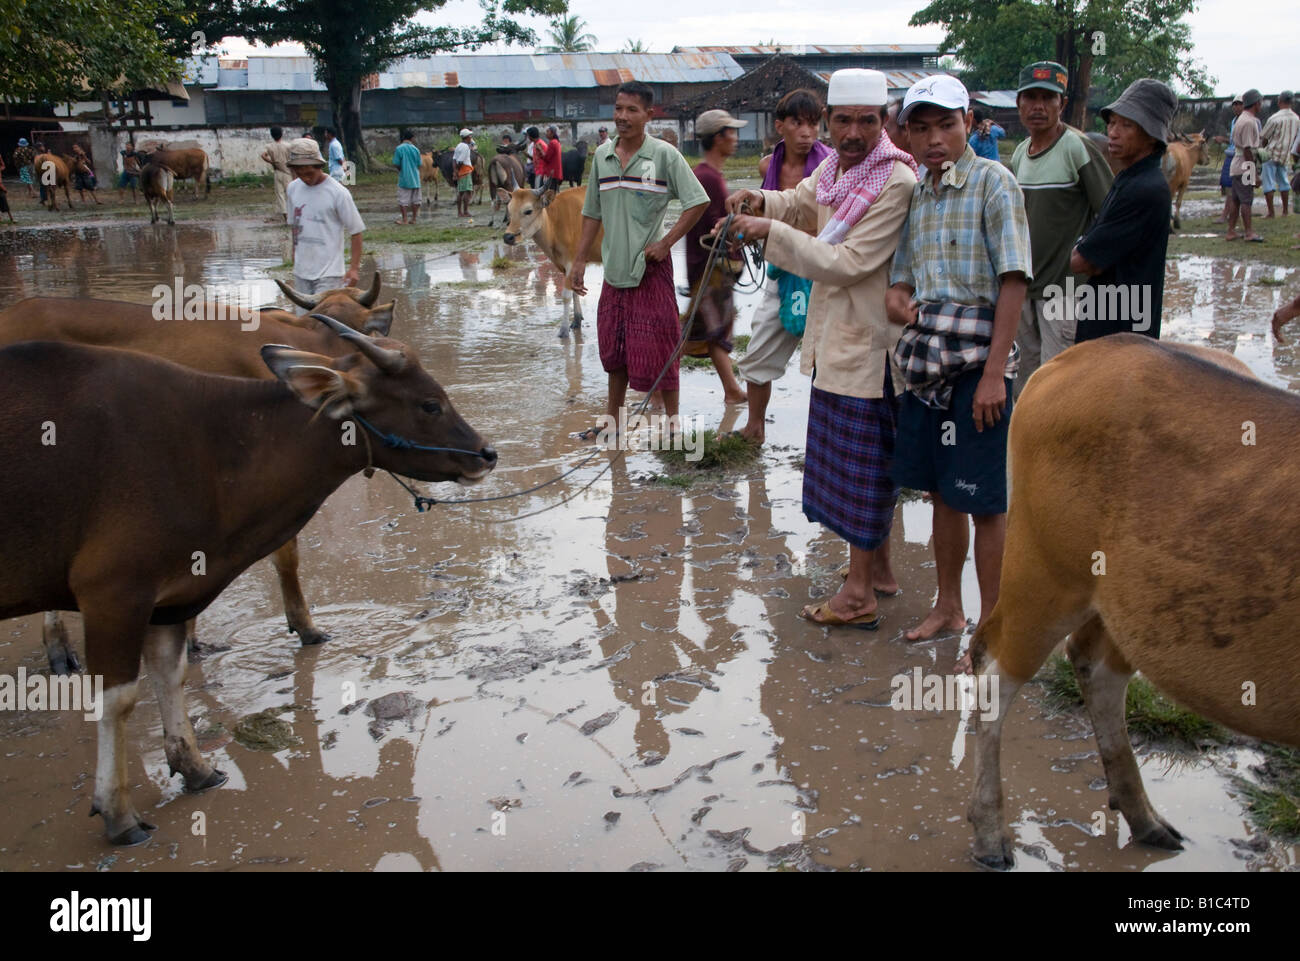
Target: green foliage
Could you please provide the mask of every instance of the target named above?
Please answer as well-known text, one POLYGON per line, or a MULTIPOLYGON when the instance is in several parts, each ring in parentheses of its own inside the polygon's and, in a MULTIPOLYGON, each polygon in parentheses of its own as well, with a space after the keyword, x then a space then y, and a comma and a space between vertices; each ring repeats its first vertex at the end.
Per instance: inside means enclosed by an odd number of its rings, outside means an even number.
POLYGON ((552 44, 538 48, 543 53, 556 53, 583 52, 593 50, 597 39, 593 34, 583 33, 587 23, 575 15, 567 17, 556 17, 547 32, 552 44))
POLYGON ((1256 784, 1239 777, 1235 779, 1245 796, 1247 809, 1256 825, 1268 833, 1285 841, 1300 841, 1300 750, 1264 743, 1259 745, 1266 761, 1260 766, 1252 769, 1259 777, 1261 783, 1256 784))
POLYGON ((1087 97, 1088 92, 1074 89, 1082 64, 1091 68, 1091 86, 1110 99, 1138 77, 1153 77, 1197 95, 1212 94, 1212 79, 1193 57, 1189 25, 1181 19, 1196 7, 1193 0, 934 0, 912 16, 911 26, 941 24, 948 30, 943 42, 945 52, 955 53, 966 68, 961 77, 972 89, 1015 89, 1021 68, 1039 59, 1060 60, 1070 73, 1070 98, 1087 97))
POLYGON ((661 450, 654 452, 668 466, 691 471, 725 470, 750 464, 760 456, 762 447, 734 433, 719 436, 714 430, 706 430, 691 438, 691 448, 702 456, 697 460, 688 460, 691 450, 661 450))
POLYGON ((631 53, 649 53, 643 41, 639 39, 633 40, 629 38, 626 41, 624 51, 631 53))

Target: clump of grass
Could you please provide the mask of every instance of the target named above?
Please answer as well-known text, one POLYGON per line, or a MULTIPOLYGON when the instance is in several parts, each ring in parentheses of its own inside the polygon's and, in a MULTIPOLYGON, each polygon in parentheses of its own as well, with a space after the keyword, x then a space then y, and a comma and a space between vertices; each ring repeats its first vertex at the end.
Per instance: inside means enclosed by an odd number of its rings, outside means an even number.
POLYGON ((249 173, 241 173, 223 177, 219 184, 223 187, 229 187, 268 186, 272 183, 273 177, 249 173))
POLYGON ((649 483, 682 489, 690 488, 695 481, 689 475, 683 474, 657 474, 647 479, 649 483))
POLYGON ((750 464, 759 457, 762 448, 742 437, 730 434, 719 437, 715 430, 706 430, 687 437, 682 450, 664 450, 656 451, 657 456, 668 466, 695 472, 732 469, 750 464), (687 459, 698 454, 698 460, 687 459))
MULTIPOLYGON (((1150 740, 1197 748, 1205 742, 1228 743, 1230 733, 1220 725, 1183 708, 1159 692, 1143 677, 1135 676, 1128 686, 1126 704, 1127 723, 1130 734, 1137 733, 1150 740)), ((1067 658, 1058 654, 1052 656, 1037 676, 1045 688, 1048 703, 1056 709, 1076 708, 1084 704, 1074 670, 1067 658)))
POLYGON ((407 225, 387 224, 376 227, 368 227, 365 234, 367 242, 398 242, 406 244, 445 244, 462 245, 485 240, 484 232, 472 227, 436 227, 420 225, 407 225))
POLYGON ((1266 756, 1265 764, 1253 769, 1263 783, 1257 784, 1238 777, 1234 779, 1244 796, 1247 809, 1257 827, 1269 834, 1285 841, 1300 840, 1300 750, 1262 743, 1260 748, 1266 756))
POLYGON ((1285 280, 1272 275, 1265 275, 1258 278, 1257 282, 1260 284, 1270 286, 1280 286, 1284 284, 1285 280))
POLYGON ((497 255, 492 260, 490 264, 491 269, 496 270, 507 270, 514 269, 516 262, 509 257, 504 255, 497 255))
MULTIPOLYGON (((681 361, 681 367, 685 369, 712 369, 712 359, 707 355, 703 357, 682 356, 681 361)), ((750 335, 738 335, 733 340, 732 364, 733 372, 739 370, 735 361, 736 356, 745 352, 750 341, 750 335)))

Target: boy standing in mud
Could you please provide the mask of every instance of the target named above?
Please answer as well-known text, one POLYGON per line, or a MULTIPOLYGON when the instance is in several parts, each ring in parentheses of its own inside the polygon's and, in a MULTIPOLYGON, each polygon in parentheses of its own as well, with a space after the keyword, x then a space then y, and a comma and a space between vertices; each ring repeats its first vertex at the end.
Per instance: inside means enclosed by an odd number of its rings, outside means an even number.
POLYGON ((911 207, 896 251, 886 305, 891 322, 906 325, 893 354, 906 386, 900 406, 893 476, 899 486, 932 493, 938 596, 931 613, 906 635, 911 642, 965 629, 966 622, 961 599, 961 576, 968 545, 970 516, 975 527, 975 561, 981 599, 981 622, 991 613, 999 589, 1007 504, 1006 443, 1018 357, 1014 341, 1032 267, 1028 227, 1021 190, 1011 172, 999 162, 978 157, 966 141, 972 126, 967 89, 952 76, 927 77, 908 90, 898 119, 908 132, 911 149, 927 170, 914 188, 911 207))

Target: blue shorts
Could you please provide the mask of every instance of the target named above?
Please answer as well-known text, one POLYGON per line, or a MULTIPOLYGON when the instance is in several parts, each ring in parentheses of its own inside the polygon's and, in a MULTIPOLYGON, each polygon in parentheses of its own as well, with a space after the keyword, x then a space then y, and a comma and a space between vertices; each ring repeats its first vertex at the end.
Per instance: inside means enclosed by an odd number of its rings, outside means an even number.
POLYGON ((997 515, 1007 511, 1007 437, 1013 405, 1012 394, 1013 380, 1006 379, 1006 406, 1002 417, 994 427, 977 432, 973 419, 973 396, 983 373, 983 367, 963 373, 956 381, 949 410, 930 408, 908 390, 902 396, 894 454, 893 477, 899 487, 938 493, 944 504, 960 512, 976 515, 997 515))
POLYGON ((1287 176, 1287 167, 1281 162, 1267 161, 1262 166, 1262 189, 1264 193, 1277 192, 1289 192, 1290 188, 1287 176))
POLYGON ((1230 168, 1234 154, 1226 154, 1219 179, 1219 185, 1223 188, 1229 188, 1231 185, 1230 168))

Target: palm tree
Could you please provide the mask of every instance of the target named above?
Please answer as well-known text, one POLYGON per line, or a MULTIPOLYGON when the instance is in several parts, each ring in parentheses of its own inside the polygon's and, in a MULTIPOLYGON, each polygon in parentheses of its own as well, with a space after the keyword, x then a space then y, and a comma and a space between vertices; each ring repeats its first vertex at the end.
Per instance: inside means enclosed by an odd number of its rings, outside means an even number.
POLYGON ((582 32, 586 27, 585 21, 576 15, 564 18, 555 18, 547 32, 553 44, 539 48, 542 53, 564 53, 589 51, 593 49, 597 39, 594 35, 582 32))
POLYGON ((639 39, 635 41, 629 38, 626 42, 624 52, 635 53, 645 53, 649 52, 646 47, 643 41, 639 39))

